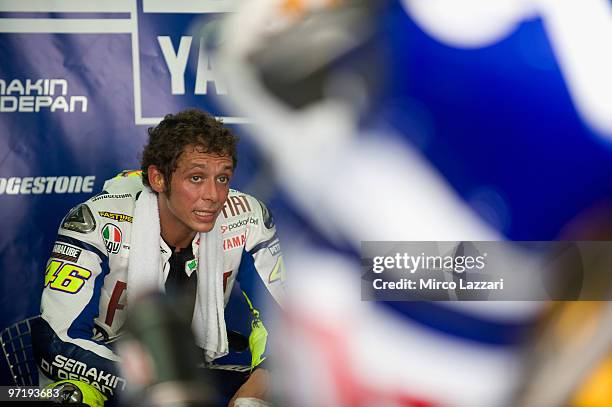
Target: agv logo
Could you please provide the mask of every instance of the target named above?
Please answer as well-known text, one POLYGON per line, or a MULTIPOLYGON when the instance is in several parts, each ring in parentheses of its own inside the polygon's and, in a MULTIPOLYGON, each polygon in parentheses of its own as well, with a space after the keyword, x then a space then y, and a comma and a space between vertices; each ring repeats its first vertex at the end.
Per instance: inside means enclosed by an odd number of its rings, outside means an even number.
POLYGON ((107 251, 114 254, 118 253, 120 249, 122 240, 122 234, 120 229, 116 226, 112 224, 108 223, 103 227, 102 231, 102 235, 107 251))

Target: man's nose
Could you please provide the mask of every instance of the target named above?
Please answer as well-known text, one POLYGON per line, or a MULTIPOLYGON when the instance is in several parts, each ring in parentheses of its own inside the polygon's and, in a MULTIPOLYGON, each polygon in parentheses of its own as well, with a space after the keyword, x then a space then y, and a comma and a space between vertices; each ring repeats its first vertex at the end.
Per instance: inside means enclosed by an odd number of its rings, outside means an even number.
POLYGON ((219 194, 217 188, 214 181, 212 180, 208 182, 203 183, 203 187, 201 193, 201 199, 214 202, 217 202, 219 198, 219 194))

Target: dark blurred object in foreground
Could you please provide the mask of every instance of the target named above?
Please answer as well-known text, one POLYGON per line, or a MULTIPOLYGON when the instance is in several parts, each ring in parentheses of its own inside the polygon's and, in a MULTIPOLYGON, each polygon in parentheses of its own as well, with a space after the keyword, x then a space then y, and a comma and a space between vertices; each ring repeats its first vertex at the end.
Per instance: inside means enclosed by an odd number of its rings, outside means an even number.
POLYGON ((125 401, 128 406, 151 406, 196 407, 217 405, 216 393, 207 384, 205 372, 197 367, 202 358, 195 345, 189 324, 178 316, 169 299, 162 295, 148 295, 140 299, 131 309, 131 313, 126 326, 126 336, 118 348, 123 360, 122 368, 129 385, 125 401))

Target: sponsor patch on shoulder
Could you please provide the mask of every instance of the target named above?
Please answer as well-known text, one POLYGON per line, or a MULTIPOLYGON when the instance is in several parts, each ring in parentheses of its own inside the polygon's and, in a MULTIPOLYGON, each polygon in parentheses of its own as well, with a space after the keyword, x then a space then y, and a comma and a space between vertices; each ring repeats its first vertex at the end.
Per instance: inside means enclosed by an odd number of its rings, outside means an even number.
POLYGON ((56 242, 52 250, 51 257, 59 259, 73 262, 77 262, 79 258, 82 251, 81 249, 64 243, 56 242))
POLYGON ((90 202, 95 202, 104 199, 108 199, 112 198, 119 199, 128 198, 132 197, 132 194, 128 193, 123 193, 125 194, 102 194, 92 198, 90 202))
POLYGON ((262 201, 258 200, 259 203, 261 207, 263 216, 263 220, 264 224, 267 229, 271 229, 275 225, 272 213, 269 211, 267 207, 262 201))
POLYGON ((115 220, 119 222, 127 222, 132 223, 133 219, 133 217, 125 214, 120 213, 116 213, 104 211, 98 211, 98 214, 102 217, 103 217, 115 220))
POLYGON ((81 233, 88 233, 94 230, 96 225, 93 215, 89 208, 86 204, 79 204, 79 205, 70 210, 70 211, 62 221, 62 228, 73 231, 81 233))

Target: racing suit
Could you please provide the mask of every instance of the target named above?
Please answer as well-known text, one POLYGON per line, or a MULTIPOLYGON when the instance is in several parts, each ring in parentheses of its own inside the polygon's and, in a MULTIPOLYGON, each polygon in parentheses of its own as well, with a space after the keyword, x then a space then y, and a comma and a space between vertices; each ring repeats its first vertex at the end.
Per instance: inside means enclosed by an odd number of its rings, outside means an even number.
MULTIPOLYGON (((130 258, 130 235, 135 203, 143 186, 139 172, 123 172, 105 183, 103 192, 72 209, 63 220, 47 266, 41 304, 42 319, 33 331, 34 353, 41 371, 50 378, 56 380, 68 378, 88 382, 108 396, 113 396, 125 388, 125 381, 119 374, 117 366, 118 356, 106 345, 119 335, 125 322, 128 307, 126 288, 128 265, 130 258)), ((225 269, 223 275, 224 297, 226 306, 236 279, 256 317, 260 314, 250 305, 258 302, 258 292, 269 293, 277 303, 282 304, 284 275, 283 261, 273 219, 263 203, 251 196, 231 189, 224 207, 217 220, 221 225, 225 269)), ((168 279, 172 249, 159 237, 161 256, 160 272, 168 279)), ((197 260, 191 260, 185 264, 185 273, 197 269, 197 260)), ((193 259, 197 259, 199 240, 197 234, 192 243, 193 259)))

